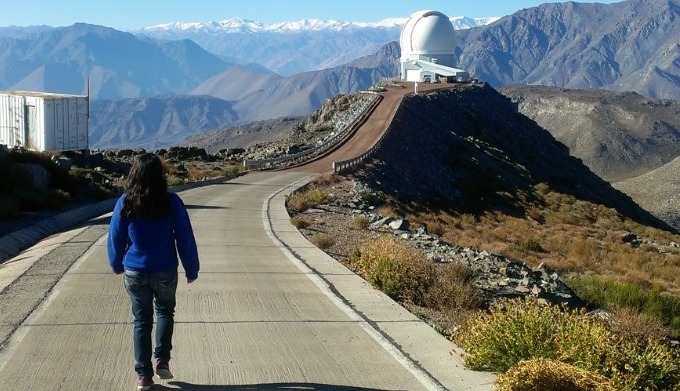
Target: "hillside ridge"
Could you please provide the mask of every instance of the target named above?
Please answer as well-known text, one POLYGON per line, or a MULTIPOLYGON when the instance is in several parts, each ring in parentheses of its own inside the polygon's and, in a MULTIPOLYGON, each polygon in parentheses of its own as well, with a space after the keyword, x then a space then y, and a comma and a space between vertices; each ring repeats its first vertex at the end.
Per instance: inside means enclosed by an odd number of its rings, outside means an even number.
POLYGON ((508 213, 521 214, 527 212, 520 206, 529 197, 535 184, 545 183, 553 190, 572 195, 580 199, 609 207, 639 222, 670 230, 669 226, 643 209, 627 196, 596 175, 577 158, 570 156, 568 148, 559 142, 547 131, 519 112, 511 101, 490 86, 463 90, 440 90, 405 98, 398 110, 380 149, 374 156, 374 161, 355 173, 356 177, 370 186, 402 200, 476 213, 497 209, 508 213))

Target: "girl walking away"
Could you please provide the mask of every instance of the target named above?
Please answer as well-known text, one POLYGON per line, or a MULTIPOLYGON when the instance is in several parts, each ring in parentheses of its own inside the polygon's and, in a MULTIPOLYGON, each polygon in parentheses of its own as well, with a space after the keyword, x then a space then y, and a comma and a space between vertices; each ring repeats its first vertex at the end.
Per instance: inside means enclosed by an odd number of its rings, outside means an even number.
POLYGON ((135 362, 139 390, 149 390, 153 385, 153 371, 162 379, 169 379, 173 377, 169 367, 174 321, 178 275, 178 254, 183 266, 188 284, 198 279, 199 263, 196 243, 186 207, 178 195, 168 192, 163 166, 159 156, 148 153, 137 156, 132 166, 127 182, 126 191, 116 203, 111 219, 107 246, 109 263, 114 273, 123 275, 124 285, 129 295, 134 318, 133 339, 135 362), (156 318, 155 348, 152 352, 152 333, 154 317, 154 306, 156 318), (155 360, 152 364, 152 353, 155 360))

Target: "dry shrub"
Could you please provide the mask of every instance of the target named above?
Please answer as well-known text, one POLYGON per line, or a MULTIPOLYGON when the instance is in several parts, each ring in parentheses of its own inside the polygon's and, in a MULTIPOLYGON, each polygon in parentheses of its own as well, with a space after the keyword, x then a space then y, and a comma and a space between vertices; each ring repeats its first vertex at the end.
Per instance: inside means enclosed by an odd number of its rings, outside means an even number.
POLYGON ((551 191, 549 185, 546 183, 542 182, 537 184, 534 187, 535 191, 540 195, 544 196, 548 195, 551 191))
POLYGON ((480 293, 472 284, 472 280, 474 276, 474 271, 466 265, 453 262, 442 265, 439 269, 432 287, 428 293, 428 298, 427 302, 428 306, 439 310, 459 312, 462 310, 478 309, 482 303, 482 297, 480 293))
POLYGON ((288 209, 294 212, 299 213, 303 212, 312 207, 312 206, 304 196, 298 193, 293 193, 287 197, 286 201, 286 205, 288 209))
POLYGON ((428 222, 430 223, 426 223, 426 228, 428 233, 434 235, 441 237, 443 237, 446 232, 446 227, 442 224, 438 222, 428 222))
POLYGON ((343 180, 343 178, 335 173, 331 173, 329 174, 323 174, 316 178, 313 182, 314 183, 321 186, 326 186, 339 183, 343 180))
POLYGON ((662 340, 668 336, 669 330, 658 317, 653 317, 649 315, 640 313, 634 309, 618 306, 610 310, 610 315, 608 320, 609 328, 615 333, 622 336, 627 339, 640 339, 653 338, 657 340, 662 340))
POLYGON ((362 276, 374 286, 394 299, 412 303, 423 306, 427 292, 434 282, 435 278, 435 269, 433 263, 427 259, 422 253, 408 244, 390 236, 384 236, 368 241, 363 244, 355 255, 353 261, 358 268, 362 276))
POLYGON ((569 364, 554 360, 538 358, 524 361, 496 379, 496 391, 616 391, 613 385, 604 377, 596 373, 578 368, 569 364))
POLYGON ((568 249, 567 248, 568 253, 567 257, 578 263, 586 265, 593 264, 600 258, 600 246, 596 241, 589 239, 576 238, 569 242, 568 249))
POLYGON ((384 205, 377 208, 376 209, 376 213, 380 215, 380 216, 397 218, 401 216, 400 214, 391 207, 387 205, 384 205))
POLYGON ((318 234, 313 236, 311 240, 319 249, 324 250, 329 248, 335 243, 335 239, 331 236, 327 234, 318 234))
POLYGON ((527 217, 534 221, 541 223, 545 223, 545 219, 541 210, 537 208, 534 207, 527 210, 526 213, 527 217))
POLYGON ((187 179, 194 181, 197 181, 207 177, 206 171, 202 168, 192 166, 187 169, 187 179))
POLYGON ((307 221, 303 219, 298 216, 295 216, 290 219, 291 224, 297 228, 302 229, 306 228, 310 225, 307 221))
POLYGON ((462 214, 457 220, 456 226, 461 229, 470 228, 476 226, 478 222, 478 218, 475 215, 471 214, 462 214))
POLYGON ((366 216, 360 215, 358 215, 349 220, 347 224, 347 227, 354 230, 362 230, 367 228, 368 226, 369 220, 366 216))
POLYGON ((332 200, 332 196, 328 193, 318 188, 313 187, 290 194, 287 198, 286 202, 288 209, 294 212, 299 213, 316 206, 330 203, 332 200))
POLYGON ((533 224, 527 220, 523 219, 513 218, 506 218, 502 228, 504 228, 508 234, 507 235, 507 239, 510 240, 534 235, 533 234, 533 224))

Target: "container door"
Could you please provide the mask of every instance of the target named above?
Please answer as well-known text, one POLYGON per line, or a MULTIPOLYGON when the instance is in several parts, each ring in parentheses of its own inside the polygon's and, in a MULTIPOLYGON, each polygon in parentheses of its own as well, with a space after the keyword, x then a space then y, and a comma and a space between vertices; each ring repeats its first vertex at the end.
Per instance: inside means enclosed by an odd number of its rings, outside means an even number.
POLYGON ((24 126, 25 134, 24 139, 27 140, 26 148, 31 149, 38 149, 40 145, 37 124, 37 113, 35 105, 26 105, 25 108, 25 128, 24 126))
POLYGON ((68 145, 68 136, 66 132, 65 126, 64 115, 64 105, 62 99, 56 99, 54 100, 55 136, 55 150, 63 150, 67 149, 68 145))
POLYGON ((78 144, 77 148, 80 150, 85 150, 89 148, 89 132, 88 121, 89 117, 88 108, 88 98, 77 98, 77 124, 78 144))
POLYGON ((68 121, 67 125, 68 129, 69 141, 68 150, 76 150, 79 148, 79 144, 78 140, 79 136, 78 131, 78 108, 76 99, 67 99, 68 109, 68 121))

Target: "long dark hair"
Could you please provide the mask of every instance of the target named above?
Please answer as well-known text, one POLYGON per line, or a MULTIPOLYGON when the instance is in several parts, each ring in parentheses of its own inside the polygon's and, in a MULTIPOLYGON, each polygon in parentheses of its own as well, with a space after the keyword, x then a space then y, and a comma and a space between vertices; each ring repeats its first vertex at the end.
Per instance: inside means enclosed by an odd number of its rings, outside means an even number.
POLYGON ((164 169, 163 164, 159 157, 150 153, 146 153, 137 156, 131 168, 127 181, 125 201, 121 212, 123 217, 129 218, 135 217, 158 218, 168 216, 170 212, 170 204, 167 192, 168 185, 164 175, 164 169))

